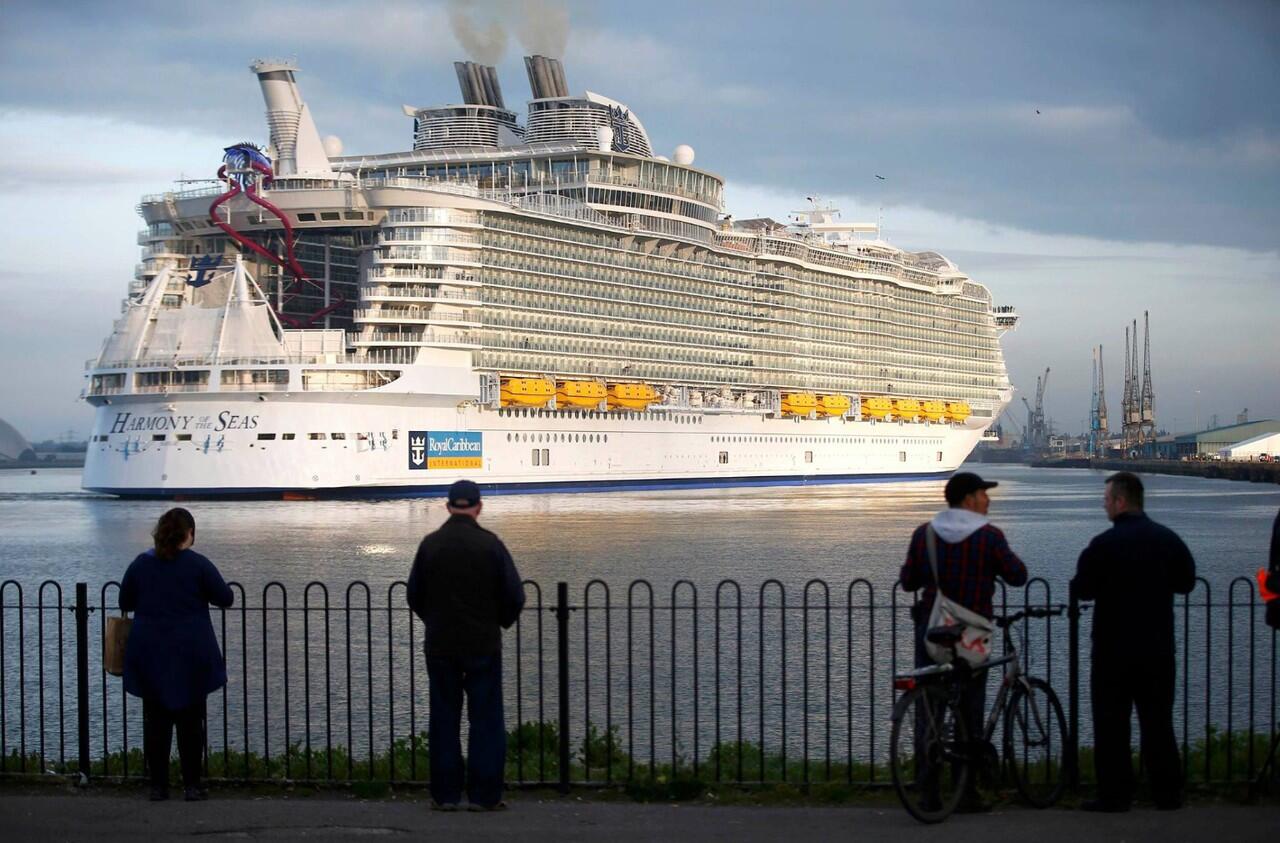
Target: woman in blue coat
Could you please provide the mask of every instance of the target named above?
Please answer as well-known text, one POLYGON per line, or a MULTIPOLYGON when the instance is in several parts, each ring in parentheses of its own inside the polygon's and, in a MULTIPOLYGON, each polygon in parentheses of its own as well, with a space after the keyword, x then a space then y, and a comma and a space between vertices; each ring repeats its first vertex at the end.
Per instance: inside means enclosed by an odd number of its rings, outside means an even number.
POLYGON ((155 547, 139 555, 130 565, 120 586, 119 607, 135 614, 125 653, 124 690, 143 699, 144 721, 144 749, 151 778, 151 800, 167 800, 170 751, 173 733, 176 726, 185 797, 190 802, 208 798, 200 783, 206 696, 226 684, 225 666, 209 614, 209 605, 225 608, 233 604, 232 592, 211 560, 191 550, 195 534, 194 518, 185 508, 174 508, 162 515, 153 532, 155 547))

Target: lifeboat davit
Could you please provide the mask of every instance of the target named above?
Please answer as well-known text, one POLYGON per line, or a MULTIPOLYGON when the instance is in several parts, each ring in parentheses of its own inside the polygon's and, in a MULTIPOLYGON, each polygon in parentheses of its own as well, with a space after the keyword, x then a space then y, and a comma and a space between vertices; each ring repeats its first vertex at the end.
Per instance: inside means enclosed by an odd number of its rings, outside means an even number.
POLYGON ((604 384, 596 381, 563 381, 558 384, 556 392, 557 406, 562 407, 596 409, 607 396, 607 390, 604 384))
POLYGON ((922 413, 925 418, 931 422, 937 422, 946 418, 947 414, 947 406, 946 402, 933 400, 923 402, 922 407, 922 413))
POLYGON ((609 409, 620 410, 643 410, 657 401, 657 391, 653 386, 643 383, 617 383, 609 385, 606 394, 609 409))
POLYGON ((970 406, 965 402, 950 402, 947 408, 947 417, 955 421, 960 422, 965 421, 972 413, 970 406))
POLYGON ((501 381, 500 400, 501 406, 532 407, 541 407, 546 405, 556 394, 555 384, 551 381, 539 378, 505 378, 501 381))
POLYGON ((919 401, 912 398, 904 398, 902 399, 896 399, 894 403, 894 415, 898 418, 904 420, 913 420, 921 414, 922 409, 919 401))
POLYGON ((878 419, 883 420, 889 418, 893 411, 893 404, 892 400, 886 397, 871 397, 867 398, 863 398, 861 404, 861 411, 864 418, 878 419))
POLYGON ((852 405, 852 401, 848 396, 837 394, 818 395, 815 409, 820 416, 839 416, 848 413, 852 405))
POLYGON ((802 416, 807 416, 816 409, 818 402, 817 396, 811 393, 796 393, 782 393, 781 398, 781 409, 784 414, 802 416))

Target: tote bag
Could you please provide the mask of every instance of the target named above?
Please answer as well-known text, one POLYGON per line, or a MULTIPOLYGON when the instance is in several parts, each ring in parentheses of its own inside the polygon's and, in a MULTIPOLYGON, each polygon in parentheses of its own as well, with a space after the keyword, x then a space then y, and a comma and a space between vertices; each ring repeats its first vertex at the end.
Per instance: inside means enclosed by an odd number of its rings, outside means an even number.
POLYGON ((106 622, 103 660, 106 672, 113 676, 123 676, 124 670, 126 645, 133 621, 122 613, 120 617, 107 617, 106 622))
POLYGON ((954 649, 925 640, 926 653, 936 663, 943 664, 950 663, 955 655, 973 666, 984 664, 990 657, 994 626, 990 620, 946 597, 941 590, 937 569, 937 539, 933 527, 929 524, 926 535, 926 549, 935 585, 935 599, 926 629, 942 626, 962 626, 962 634, 954 649))

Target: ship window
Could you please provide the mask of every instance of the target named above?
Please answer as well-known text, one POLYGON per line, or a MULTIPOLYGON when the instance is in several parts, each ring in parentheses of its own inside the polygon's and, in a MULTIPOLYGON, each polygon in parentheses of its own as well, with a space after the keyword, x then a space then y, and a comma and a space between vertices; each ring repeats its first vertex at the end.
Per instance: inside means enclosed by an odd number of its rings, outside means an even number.
POLYGON ((720 451, 718 460, 720 464, 728 464, 728 451, 720 451))
POLYGON ((506 439, 509 443, 512 439, 512 437, 511 433, 507 433, 506 438, 506 439))
POLYGON ((276 439, 276 434, 272 433, 259 433, 256 438, 260 441, 270 441, 276 439))
POLYGON ((606 444, 608 441, 608 436, 609 435, 605 434, 603 436, 603 440, 606 444))
POLYGON ((535 467, 540 465, 540 450, 535 448, 536 449, 532 449, 532 463, 535 467))
POLYGON ((280 435, 282 440, 290 441, 295 439, 295 433, 284 433, 280 435))
POLYGON ((937 452, 936 453, 936 461, 940 462, 943 461, 943 452, 939 451, 937 452))
POLYGON ((813 451, 809 450, 804 452, 805 462, 808 463, 813 463, 813 451))
POLYGON ((393 429, 392 432, 392 439, 397 441, 398 437, 398 429, 393 429))
POLYGON ((348 220, 360 220, 364 219, 364 213, 357 211, 346 211, 344 214, 344 218, 348 220))
POLYGON ((907 458, 907 451, 899 451, 899 462, 906 462, 907 458))
POLYGON ((167 437, 165 434, 153 434, 152 441, 165 441, 167 437))
MULTIPOLYGON (((181 442, 186 441, 191 441, 193 435, 189 434, 176 434, 176 440, 181 442)), ((107 436, 103 436, 101 440, 106 441, 107 436)))
POLYGON ((297 218, 299 222, 313 222, 317 219, 315 213, 306 212, 297 214, 297 218))
POLYGON ((336 440, 346 440, 346 434, 341 432, 336 432, 331 434, 331 439, 336 440))
POLYGON ((339 220, 340 216, 338 212, 321 212, 320 217, 323 220, 329 221, 334 220, 339 220))
POLYGON ((326 439, 326 433, 309 433, 308 436, 309 440, 315 441, 324 440, 326 439))
POLYGON ((542 456, 542 464, 545 466, 550 464, 549 449, 543 449, 541 450, 542 456))

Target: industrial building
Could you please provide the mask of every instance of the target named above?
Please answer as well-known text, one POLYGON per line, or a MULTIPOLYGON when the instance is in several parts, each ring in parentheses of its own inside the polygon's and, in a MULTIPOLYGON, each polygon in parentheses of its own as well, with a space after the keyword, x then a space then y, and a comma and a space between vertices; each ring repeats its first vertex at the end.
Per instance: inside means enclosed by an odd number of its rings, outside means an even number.
POLYGON ((1197 458, 1218 458, 1223 450, 1263 435, 1280 433, 1280 419, 1267 419, 1215 428, 1198 432, 1178 435, 1167 441, 1157 441, 1156 448, 1158 457, 1166 459, 1197 458))

